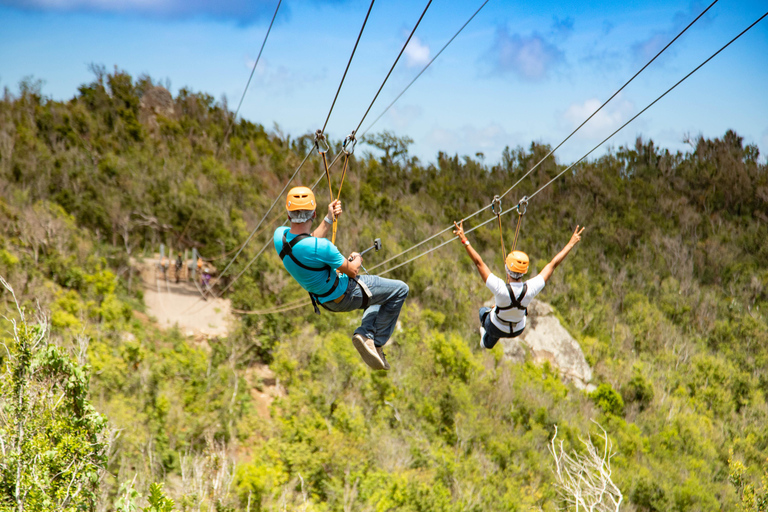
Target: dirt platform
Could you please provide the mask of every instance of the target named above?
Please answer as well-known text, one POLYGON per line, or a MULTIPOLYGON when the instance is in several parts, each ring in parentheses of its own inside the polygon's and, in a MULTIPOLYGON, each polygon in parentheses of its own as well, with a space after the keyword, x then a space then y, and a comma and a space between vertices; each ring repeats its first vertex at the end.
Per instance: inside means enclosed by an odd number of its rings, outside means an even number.
POLYGON ((157 259, 146 259, 142 262, 137 262, 136 266, 141 270, 141 281, 148 314, 157 319, 158 326, 165 329, 177 325, 186 336, 222 337, 227 335, 231 318, 231 304, 229 300, 220 298, 203 300, 199 286, 194 281, 186 279, 186 271, 181 274, 179 283, 175 283, 175 271, 173 267, 167 269, 167 279, 159 267, 157 259))

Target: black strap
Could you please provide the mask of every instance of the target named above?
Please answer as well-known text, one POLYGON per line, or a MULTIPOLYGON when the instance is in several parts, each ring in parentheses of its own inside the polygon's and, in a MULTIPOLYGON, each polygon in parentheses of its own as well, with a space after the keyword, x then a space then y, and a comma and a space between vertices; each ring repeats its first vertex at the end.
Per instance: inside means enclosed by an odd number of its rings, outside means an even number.
MULTIPOLYGON (((299 234, 290 242, 287 241, 287 229, 284 233, 282 241, 282 249, 279 254, 280 258, 284 260, 286 256, 290 257, 293 262, 300 267, 312 271, 321 271, 332 270, 330 266, 326 265, 322 267, 311 267, 304 264, 295 257, 292 251, 293 247, 300 241, 306 238, 310 238, 310 235, 303 233, 299 234)), ((329 280, 330 278, 330 271, 329 273, 329 280)))
POLYGON ((328 275, 326 282, 330 281, 331 275, 335 275, 335 280, 333 284, 327 292, 320 294, 309 293, 315 313, 320 315, 320 311, 317 305, 320 301, 318 299, 329 296, 335 292, 340 282, 339 276, 330 265, 325 265, 322 267, 311 267, 299 261, 293 253, 292 249, 298 242, 311 236, 305 233, 298 234, 294 239, 289 242, 287 240, 287 230, 283 233, 282 244, 282 248, 278 256, 284 261, 287 256, 298 266, 307 270, 319 272, 327 271, 328 275))
POLYGON ((349 278, 352 279, 357 285, 357 286, 361 288, 362 301, 362 305, 361 309, 365 310, 368 308, 370 299, 367 293, 367 289, 361 285, 357 278, 349 278))
POLYGON ((528 315, 527 307, 522 307, 522 302, 527 292, 527 284, 523 283, 522 293, 517 298, 515 295, 510 284, 506 282, 506 285, 510 299, 510 304, 504 307, 496 306, 494 313, 498 321, 507 324, 512 334, 513 329, 513 323, 502 319, 499 315, 499 311, 508 310, 514 308, 524 311, 525 315, 528 315))

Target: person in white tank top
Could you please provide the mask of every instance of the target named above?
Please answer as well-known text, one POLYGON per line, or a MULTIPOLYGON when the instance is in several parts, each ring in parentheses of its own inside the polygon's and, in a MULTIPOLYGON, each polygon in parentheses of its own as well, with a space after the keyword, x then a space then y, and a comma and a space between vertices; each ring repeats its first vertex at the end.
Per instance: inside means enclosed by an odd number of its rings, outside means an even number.
POLYGON ((523 251, 512 251, 505 259, 506 282, 494 275, 471 245, 464 233, 463 222, 454 222, 456 229, 452 232, 459 237, 468 254, 477 268, 486 286, 494 295, 496 304, 494 308, 481 307, 479 311, 480 322, 485 332, 481 341, 482 348, 492 349, 500 338, 511 338, 519 336, 523 331, 526 324, 527 308, 535 296, 542 291, 554 270, 558 266, 581 239, 581 235, 585 228, 577 226, 566 246, 548 263, 536 277, 524 282, 522 280, 529 267, 529 258, 523 251))

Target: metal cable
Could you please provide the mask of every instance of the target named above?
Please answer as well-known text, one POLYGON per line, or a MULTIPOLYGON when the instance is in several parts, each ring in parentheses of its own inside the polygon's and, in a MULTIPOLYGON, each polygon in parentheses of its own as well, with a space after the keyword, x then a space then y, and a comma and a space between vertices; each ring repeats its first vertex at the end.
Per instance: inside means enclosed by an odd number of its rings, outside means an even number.
MULTIPOLYGON (((219 294, 215 295, 216 298, 220 297, 225 292, 245 273, 258 258, 267 248, 271 244, 269 239, 266 243, 258 252, 248 263, 237 275, 219 294)), ((323 175, 321 175, 310 189, 314 190, 318 185, 322 179, 323 175)), ((287 219, 282 225, 283 227, 287 225, 289 221, 287 219)))
POLYGON ((599 112, 625 88, 641 73, 678 39, 713 6, 719 1, 715 0, 679 33, 663 48, 638 71, 607 100, 552 150, 531 168, 528 172, 499 197, 503 198, 536 169, 542 163, 558 149, 599 112))
MULTIPOLYGON (((369 270, 373 270, 383 265, 424 244, 450 230, 455 226, 452 225, 448 227, 413 246, 386 260, 370 268, 369 270)), ((462 219, 461 218, 461 222, 468 220, 476 216, 482 212, 490 208, 492 205, 488 205, 462 219)))
POLYGON ((304 299, 300 299, 300 301, 296 301, 279 306, 262 310, 249 310, 231 309, 232 312, 243 315, 261 315, 282 313, 312 304, 311 301, 304 299))
MULTIPOLYGON (((537 163, 522 177, 501 195, 500 199, 504 197, 515 188, 541 164, 567 141, 602 109, 606 105, 614 98, 672 44, 709 10, 719 0, 715 0, 703 11, 674 38, 636 73, 619 89, 594 112, 553 149, 537 163)), ((372 270, 416 248, 434 238, 452 229, 454 226, 450 226, 424 241, 398 254, 371 268, 372 270)), ((462 220, 466 220, 489 208, 492 205, 489 205, 462 220)))
MULTIPOLYGON (((422 253, 408 260, 381 272, 377 275, 383 275, 420 258, 458 239, 458 235, 422 253)), ((470 233, 479 228, 495 220, 496 216, 494 216, 478 225, 465 231, 465 234, 470 233)), ((514 210, 518 207, 516 206, 511 209, 501 213, 503 215, 510 211, 514 210)))
MULTIPOLYGON (((583 160, 638 117, 646 111, 711 60, 743 35, 766 17, 768 13, 767 12, 723 46, 707 59, 682 78, 629 120, 594 147, 587 153, 533 193, 528 199, 531 199, 583 160)), ((378 275, 383 275, 404 265, 422 257, 458 239, 456 236, 404 262, 379 273, 378 275)), ((471 232, 493 221, 493 217, 475 227, 465 231, 465 233, 471 232)), ((519 204, 514 207, 502 213, 501 215, 519 208, 519 204)))
MULTIPOLYGON (((366 129, 365 133, 383 116, 386 111, 394 105, 394 104, 426 70, 439 56, 448 46, 463 30, 490 0, 486 0, 443 47, 408 85, 388 106, 374 122, 366 129)), ((423 12, 407 41, 397 58, 371 104, 359 124, 357 130, 361 126, 370 109, 381 91, 388 78, 398 61, 431 3, 430 0, 423 12)), ((408 252, 425 243, 451 229, 451 226, 424 241, 389 259, 371 268, 372 270, 408 252)), ((489 207, 488 205, 462 220, 467 220, 477 215, 489 207)), ((330 171, 342 153, 338 153, 328 168, 330 171)), ((330 111, 321 132, 324 131, 331 113, 330 111)), ((341 83, 336 95, 337 97, 341 88, 341 83)), ((253 260, 245 267, 248 268, 254 260, 253 260)), ((363 25, 363 29, 368 18, 366 14, 366 20, 363 25)), ((351 56, 347 68, 347 70, 352 59, 351 56)), ((368 15, 372 9, 369 7, 368 15)), ((360 36, 362 34, 363 30, 361 28, 360 36)), ((335 106, 336 97, 333 103, 335 106)), ((333 104, 330 110, 333 111, 333 104)), ((356 42, 355 49, 358 46, 356 42)), ((345 70, 344 76, 347 75, 345 70)), ((343 84, 344 78, 341 79, 343 84)), ((352 57, 355 51, 353 50, 352 57)), ((235 281, 233 280, 230 285, 235 281)))
POLYGON ((283 0, 279 0, 263 42, 242 95, 240 101, 232 119, 231 119, 222 141, 217 150, 216 157, 220 151, 221 147, 225 144, 229 134, 236 119, 245 97, 247 91, 252 79, 266 43, 268 37, 270 33, 278 11, 283 0))
MULTIPOLYGON (((548 182, 533 193, 529 198, 530 200, 551 184, 562 176, 576 165, 582 161, 592 153, 634 120, 645 112, 664 97, 670 92, 701 68, 743 35, 761 21, 768 15, 768 11, 759 18, 727 43, 707 59, 695 68, 685 76, 668 89, 661 95, 639 112, 629 120, 594 147, 588 152, 578 160, 569 166, 548 182)), ((454 237, 410 259, 395 266, 385 270, 377 275, 383 275, 388 273, 428 254, 452 242, 459 238, 455 235, 454 237)), ((416 245, 407 250, 402 252, 396 256, 385 261, 371 268, 371 270, 378 267, 395 258, 421 245, 447 231, 452 228, 450 227, 428 238, 416 245)), ((478 225, 465 231, 465 234, 470 233, 491 222, 494 220, 494 216, 478 225)), ((490 204, 467 217, 464 220, 468 219, 475 216, 490 207, 490 204)), ((498 217, 519 208, 519 205, 516 206, 506 211, 501 213, 498 217)), ((306 305, 303 303, 284 310, 294 309, 301 306, 306 305)), ((322 175, 315 183, 313 187, 317 185, 322 178, 322 175)), ((710 5, 711 8, 717 0, 710 5)), ((585 121, 577 130, 587 122, 585 121)), ((702 16, 700 15, 695 19, 698 19, 702 16)), ((658 56, 661 52, 658 53, 654 59, 658 56)), ((615 93, 611 98, 615 97, 615 93)), ((255 312, 252 314, 260 314, 255 312)), ((683 32, 691 25, 689 25, 683 32)), ((603 106, 608 102, 606 101, 603 106)), ((509 192, 509 189, 505 194, 509 192)), ((590 118, 595 115, 593 114, 590 118)), ((652 58, 651 62, 654 60, 652 58)), ((587 121, 590 119, 588 117, 587 121)), ((646 65, 643 69, 645 69, 646 65)))
POLYGON ((489 0, 485 0, 485 1, 451 38, 414 78, 380 114, 368 127, 360 136, 362 138, 384 115, 400 98, 439 56, 475 17, 480 11, 487 4, 489 0))
POLYGON ((314 149, 311 149, 304 158, 291 177, 273 202, 268 210, 243 244, 224 269, 219 275, 217 281, 219 281, 242 251, 259 229, 266 218, 280 199, 285 191, 303 166, 306 161, 312 153, 314 149))
POLYGON ((432 0, 429 0, 420 17, 407 39, 401 50, 381 85, 368 108, 353 133, 357 133, 371 109, 388 79, 405 50, 432 2, 432 0))
POLYGON ((368 10, 364 21, 345 70, 328 114, 320 132, 324 132, 338 97, 348 71, 367 22, 375 0, 372 0, 368 10))

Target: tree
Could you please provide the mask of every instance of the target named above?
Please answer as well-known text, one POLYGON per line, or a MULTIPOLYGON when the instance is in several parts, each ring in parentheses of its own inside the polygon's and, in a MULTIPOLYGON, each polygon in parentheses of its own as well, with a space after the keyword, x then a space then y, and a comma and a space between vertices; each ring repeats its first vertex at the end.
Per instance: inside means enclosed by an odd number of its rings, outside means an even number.
POLYGON ((0 276, 0 283, 12 294, 19 318, 7 320, 12 324, 12 339, 2 342, 6 355, 0 393, 0 452, 0 511, 56 511, 69 512, 94 509, 100 476, 106 467, 108 449, 106 419, 94 409, 88 400, 89 375, 87 366, 78 365, 50 341, 46 318, 40 316, 34 326, 29 323, 10 285, 0 276))
POLYGON ((587 452, 582 454, 574 452, 570 454, 565 452, 562 440, 557 446, 555 440, 557 436, 557 425, 549 449, 554 459, 556 468, 555 473, 557 484, 562 498, 568 506, 580 510, 606 512, 611 511, 618 512, 623 499, 623 494, 616 484, 612 480, 611 458, 616 454, 612 452, 612 443, 605 430, 601 427, 604 446, 602 452, 593 444, 590 436, 585 440, 579 438, 587 452))

